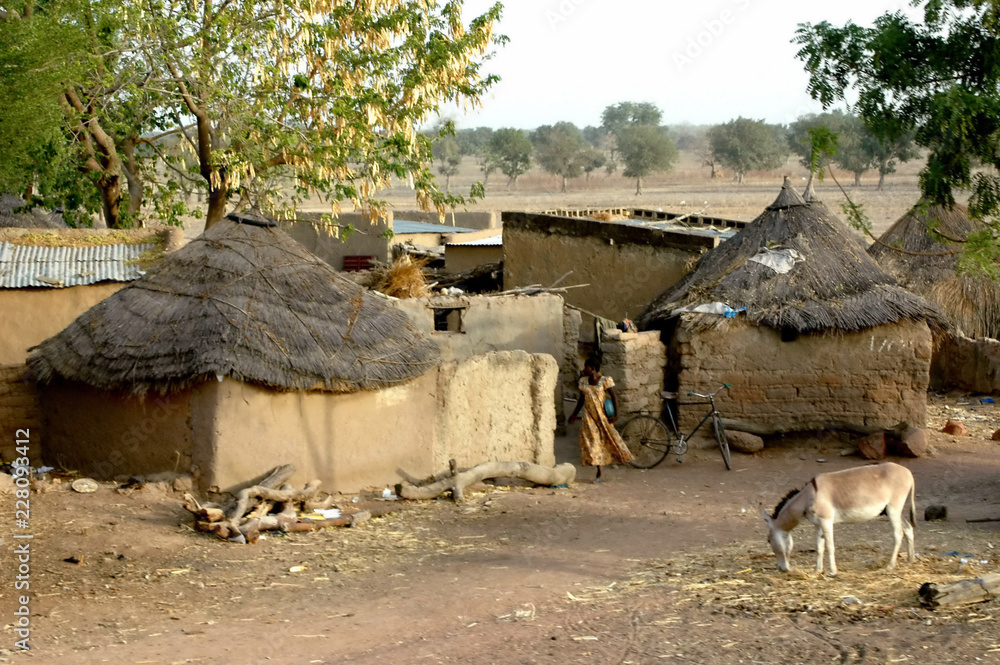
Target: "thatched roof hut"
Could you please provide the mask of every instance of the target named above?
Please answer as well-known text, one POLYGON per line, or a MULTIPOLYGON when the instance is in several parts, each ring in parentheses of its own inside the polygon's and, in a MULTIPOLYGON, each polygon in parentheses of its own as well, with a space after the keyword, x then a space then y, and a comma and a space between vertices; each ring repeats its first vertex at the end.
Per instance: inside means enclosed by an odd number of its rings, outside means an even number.
POLYGON ((956 274, 961 244, 972 233, 984 230, 984 224, 968 219, 966 207, 956 205, 952 209, 920 202, 893 224, 868 250, 869 255, 906 288, 938 306, 955 328, 966 336, 1000 338, 1000 285, 988 277, 956 274))
POLYGON ((43 383, 59 377, 111 391, 141 394, 179 390, 203 381, 228 378, 278 389, 346 392, 387 387, 421 375, 438 363, 438 347, 387 300, 345 279, 267 219, 252 215, 232 215, 149 269, 143 277, 80 316, 62 332, 38 345, 27 361, 34 376, 43 383))
MULTIPOLYGON (((641 328, 661 330, 667 346, 666 377, 680 394, 713 391, 725 382, 732 387, 719 395, 719 409, 729 417, 753 425, 757 431, 782 432, 844 427, 871 428, 907 422, 921 427, 925 421, 932 339, 929 323, 937 326, 942 317, 932 305, 901 288, 865 251, 845 225, 820 203, 807 203, 786 181, 776 201, 740 232, 700 258, 693 271, 656 299, 637 321, 641 328)), ((692 428, 703 414, 680 409, 681 429, 692 428)))
MULTIPOLYGON (((858 244, 847 227, 824 206, 807 203, 792 187, 787 177, 779 196, 765 211, 736 235, 700 259, 693 271, 653 301, 636 322, 643 328, 663 328, 680 308, 720 302, 735 310, 745 310, 746 320, 751 323, 798 334, 822 331, 856 332, 905 319, 938 321, 940 317, 935 308, 899 286, 858 244), (765 256, 780 253, 795 264, 791 270, 780 272, 759 261, 765 256)), ((705 315, 706 324, 717 323, 719 316, 705 315)))

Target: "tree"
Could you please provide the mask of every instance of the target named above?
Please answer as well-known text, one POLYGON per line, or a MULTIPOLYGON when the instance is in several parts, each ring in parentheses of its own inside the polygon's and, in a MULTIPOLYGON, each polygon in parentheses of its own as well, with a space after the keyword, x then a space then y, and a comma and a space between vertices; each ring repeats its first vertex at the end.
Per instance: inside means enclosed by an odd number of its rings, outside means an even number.
POLYGON ((487 146, 487 162, 492 163, 508 178, 507 187, 516 186, 518 177, 529 170, 531 162, 532 143, 522 130, 513 128, 502 128, 494 131, 487 146))
POLYGON ((462 161, 462 154, 460 146, 458 142, 453 135, 446 134, 433 141, 432 148, 432 153, 437 164, 438 173, 446 177, 445 192, 450 191, 451 180, 453 176, 457 175, 462 161))
POLYGON ((6 191, 24 191, 31 204, 65 208, 64 217, 70 223, 90 225, 90 215, 100 209, 109 227, 129 226, 138 214, 144 196, 143 155, 135 150, 143 135, 156 130, 154 108, 160 94, 150 91, 151 69, 146 55, 129 45, 131 27, 141 12, 132 5, 100 0, 52 0, 7 4, 0 20, 0 94, 6 100, 0 113, 0 146, 3 150, 5 166, 0 173, 0 188, 6 191))
MULTIPOLYGON (((290 213, 302 199, 314 195, 329 203, 335 213, 345 200, 366 211, 382 212, 386 205, 374 196, 398 177, 412 181, 420 207, 443 210, 463 199, 438 190, 432 174, 431 140, 416 129, 449 102, 476 103, 497 79, 481 70, 491 48, 506 41, 492 33, 502 8, 497 4, 465 25, 459 1, 360 2, 345 0, 316 4, 290 0, 260 3, 243 0, 162 0, 156 3, 125 3, 96 0, 56 0, 29 4, 33 7, 83 7, 88 11, 59 19, 102 38, 79 57, 110 54, 115 68, 89 67, 99 102, 114 90, 124 102, 147 100, 154 105, 133 109, 124 103, 119 117, 144 133, 136 145, 146 143, 159 162, 159 173, 166 185, 156 201, 168 209, 184 178, 194 178, 207 193, 206 225, 221 220, 234 198, 238 207, 256 203, 272 214, 290 213), (169 146, 145 139, 146 129, 161 127, 178 139, 169 146), (188 172, 182 150, 194 157, 194 173, 188 172)), ((113 178, 122 155, 110 149, 116 138, 104 128, 100 104, 66 94, 66 136, 86 150, 89 137, 93 161, 113 178), (95 126, 113 139, 105 143, 95 126)))
POLYGON ((587 147, 581 154, 580 158, 583 171, 588 182, 592 172, 603 167, 607 164, 608 159, 604 151, 594 147, 587 147))
POLYGON ((912 21, 900 12, 882 14, 869 29, 850 22, 840 29, 827 22, 799 25, 794 41, 801 47, 797 55, 809 74, 808 91, 826 107, 848 101, 883 145, 892 146, 911 133, 916 144, 928 150, 927 162, 920 175, 921 190, 927 201, 953 207, 956 189, 970 191, 969 215, 986 221, 994 227, 969 238, 963 264, 993 270, 1000 251, 994 238, 1000 227, 1000 142, 1000 6, 981 0, 929 0, 924 3, 923 22, 912 21))
POLYGON ((914 133, 908 132, 894 138, 880 138, 869 131, 866 138, 869 145, 868 149, 873 156, 873 163, 880 174, 876 190, 882 191, 885 180, 885 176, 895 172, 897 162, 907 162, 919 156, 919 151, 914 142, 914 133))
POLYGON ((718 162, 733 170, 736 179, 741 185, 747 173, 752 170, 776 168, 782 165, 787 157, 788 151, 781 127, 767 124, 762 120, 752 120, 740 117, 727 123, 711 127, 708 131, 708 137, 712 152, 718 162))
POLYGON ((618 130, 619 154, 625 166, 623 173, 626 177, 634 177, 636 181, 636 196, 641 194, 642 179, 652 173, 670 170, 677 158, 677 149, 672 141, 661 128, 645 125, 631 125, 618 130))
POLYGON ((566 192, 566 179, 580 176, 583 171, 583 154, 586 148, 586 144, 579 129, 570 122, 560 122, 553 125, 545 125, 536 129, 532 136, 538 163, 547 172, 561 177, 561 192, 566 192))
POLYGON ((644 102, 623 102, 606 107, 602 114, 602 122, 601 127, 610 134, 617 134, 623 127, 631 125, 659 126, 662 118, 662 112, 655 104, 644 102))
POLYGON ((494 130, 489 127, 482 126, 474 128, 458 129, 455 133, 455 139, 458 143, 460 150, 462 156, 476 156, 481 157, 484 155, 494 130))

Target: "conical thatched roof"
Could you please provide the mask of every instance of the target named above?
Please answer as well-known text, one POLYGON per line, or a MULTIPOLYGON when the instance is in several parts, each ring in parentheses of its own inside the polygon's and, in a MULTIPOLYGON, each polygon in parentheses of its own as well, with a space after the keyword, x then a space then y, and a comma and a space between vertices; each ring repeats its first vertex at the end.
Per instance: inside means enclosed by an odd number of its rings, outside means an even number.
POLYGON ((975 337, 1000 337, 1000 285, 986 276, 957 275, 956 271, 961 242, 971 233, 984 230, 984 224, 969 219, 965 208, 957 205, 951 209, 921 202, 905 214, 868 249, 868 253, 906 288, 938 306, 951 321, 963 334, 975 337))
POLYGON ((828 330, 854 332, 905 319, 939 321, 939 315, 934 307, 903 289, 868 256, 851 235, 848 228, 824 206, 806 203, 786 179, 779 196, 765 211, 736 235, 702 257, 693 271, 656 299, 637 320, 642 328, 662 328, 675 309, 720 301, 734 309, 746 308, 745 317, 750 323, 801 333, 828 330), (750 258, 784 250, 796 260, 788 272, 782 273, 750 258))
POLYGON ((345 279, 268 220, 245 215, 221 221, 180 250, 166 256, 138 280, 81 315, 63 331, 36 347, 27 362, 37 380, 46 381, 58 376, 110 390, 143 394, 149 391, 164 392, 224 376, 281 389, 315 389, 344 392, 383 387, 411 379, 437 364, 438 347, 390 302, 345 279))

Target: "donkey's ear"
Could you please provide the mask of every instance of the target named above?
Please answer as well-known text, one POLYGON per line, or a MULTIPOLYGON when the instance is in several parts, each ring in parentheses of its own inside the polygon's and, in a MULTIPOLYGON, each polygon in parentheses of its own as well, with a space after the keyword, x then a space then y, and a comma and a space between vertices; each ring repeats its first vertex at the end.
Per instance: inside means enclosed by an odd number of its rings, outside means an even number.
POLYGON ((772 520, 765 509, 761 505, 760 509, 760 513, 763 519, 768 526, 771 526, 772 520))

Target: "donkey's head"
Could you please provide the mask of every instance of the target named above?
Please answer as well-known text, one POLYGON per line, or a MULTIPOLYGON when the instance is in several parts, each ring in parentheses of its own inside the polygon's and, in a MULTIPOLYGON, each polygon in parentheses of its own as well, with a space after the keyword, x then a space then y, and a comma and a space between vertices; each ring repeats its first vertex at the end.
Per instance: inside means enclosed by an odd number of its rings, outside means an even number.
POLYGON ((776 557, 778 570, 782 572, 788 572, 790 569, 790 560, 794 544, 793 538, 790 531, 787 531, 776 524, 776 519, 772 517, 761 507, 761 514, 763 519, 769 528, 768 541, 776 557))

